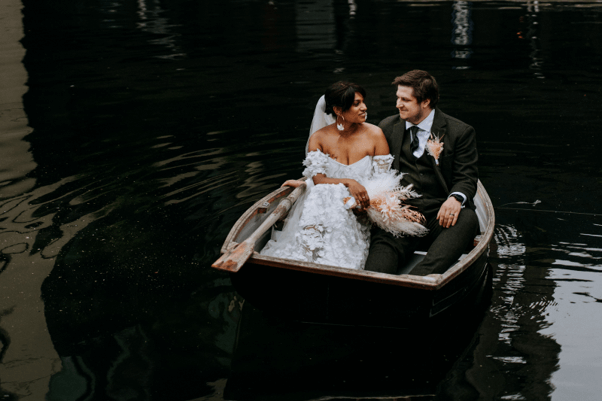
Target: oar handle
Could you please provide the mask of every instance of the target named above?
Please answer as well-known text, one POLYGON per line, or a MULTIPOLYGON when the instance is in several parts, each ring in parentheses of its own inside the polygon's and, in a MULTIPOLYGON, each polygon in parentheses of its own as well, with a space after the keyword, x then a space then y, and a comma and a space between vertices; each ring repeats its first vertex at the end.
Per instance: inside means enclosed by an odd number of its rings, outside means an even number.
POLYGON ((306 187, 306 183, 304 183, 294 190, 294 191, 281 201, 277 207, 264 221, 244 242, 252 242, 253 244, 274 224, 284 216, 285 216, 299 197, 304 191, 306 187))
POLYGON ((255 244, 260 237, 274 224, 289 211, 292 206, 304 191, 307 185, 303 183, 284 199, 279 204, 275 210, 267 216, 263 223, 244 241, 231 250, 225 253, 212 265, 213 268, 233 272, 237 272, 251 256, 254 251, 255 244))

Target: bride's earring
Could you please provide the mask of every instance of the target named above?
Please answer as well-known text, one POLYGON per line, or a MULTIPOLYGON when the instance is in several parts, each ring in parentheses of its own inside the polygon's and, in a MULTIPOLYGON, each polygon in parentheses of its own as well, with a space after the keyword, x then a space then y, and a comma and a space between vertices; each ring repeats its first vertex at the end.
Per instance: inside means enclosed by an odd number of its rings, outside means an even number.
POLYGON ((341 119, 342 117, 343 123, 338 124, 338 119, 339 115, 337 115, 336 124, 337 122, 337 128, 339 131, 343 131, 344 129, 344 124, 343 126, 344 121, 345 121, 343 116, 341 115, 340 114, 341 119))

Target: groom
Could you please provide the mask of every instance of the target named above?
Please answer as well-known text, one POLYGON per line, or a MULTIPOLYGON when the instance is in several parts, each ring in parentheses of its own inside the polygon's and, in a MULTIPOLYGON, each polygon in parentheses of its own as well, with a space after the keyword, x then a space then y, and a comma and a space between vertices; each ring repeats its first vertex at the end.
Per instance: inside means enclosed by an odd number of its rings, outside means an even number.
POLYGON ((426 256, 410 273, 414 275, 443 274, 471 244, 479 228, 472 200, 476 193, 478 176, 477 163, 478 156, 474 128, 444 113, 436 107, 439 99, 439 90, 435 78, 425 71, 414 70, 396 78, 393 83, 397 88, 397 108, 400 113, 384 119, 379 125, 386 137, 391 153, 394 157, 393 168, 405 174, 401 185, 411 185, 422 197, 406 201, 425 216, 429 233, 425 238, 407 237, 396 238, 386 231, 376 228, 372 234, 369 255, 365 266, 366 270, 395 274, 409 259, 420 245, 430 246, 426 256), (437 137, 443 144, 443 149, 437 160, 428 150, 431 141, 437 137))

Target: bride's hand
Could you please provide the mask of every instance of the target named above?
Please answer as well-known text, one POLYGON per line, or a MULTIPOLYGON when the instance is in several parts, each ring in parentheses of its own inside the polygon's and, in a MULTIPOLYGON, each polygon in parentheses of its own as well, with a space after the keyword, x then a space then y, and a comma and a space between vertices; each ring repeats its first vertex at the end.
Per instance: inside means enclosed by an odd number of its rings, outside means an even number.
POLYGON ((290 187, 296 188, 305 183, 304 181, 300 180, 287 180, 286 182, 281 185, 281 187, 288 186, 292 186, 290 187))
POLYGON ((354 197, 356 201, 361 207, 361 209, 366 209, 370 204, 370 199, 366 190, 361 184, 354 180, 349 180, 347 187, 348 187, 350 194, 354 197))

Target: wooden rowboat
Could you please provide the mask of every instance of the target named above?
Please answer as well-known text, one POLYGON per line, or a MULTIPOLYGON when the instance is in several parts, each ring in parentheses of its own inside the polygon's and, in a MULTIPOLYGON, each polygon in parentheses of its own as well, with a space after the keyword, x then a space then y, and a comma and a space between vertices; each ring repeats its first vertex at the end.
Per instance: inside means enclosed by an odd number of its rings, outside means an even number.
POLYGON ((411 270, 427 252, 417 251, 407 265, 399 271, 397 275, 329 266, 262 255, 258 253, 270 239, 270 229, 258 236, 257 230, 273 211, 281 212, 278 206, 294 190, 289 187, 280 188, 258 201, 241 216, 229 233, 221 249, 222 259, 248 238, 254 237, 254 248, 245 264, 237 271, 217 262, 212 267, 230 272, 232 283, 241 296, 255 307, 285 317, 320 323, 404 327, 427 321, 433 322, 459 310, 464 314, 471 308, 482 304, 491 286, 491 269, 487 261, 490 242, 493 236, 495 219, 492 203, 480 180, 474 200, 481 233, 475 237, 474 244, 446 273, 426 276, 411 275, 411 270))

